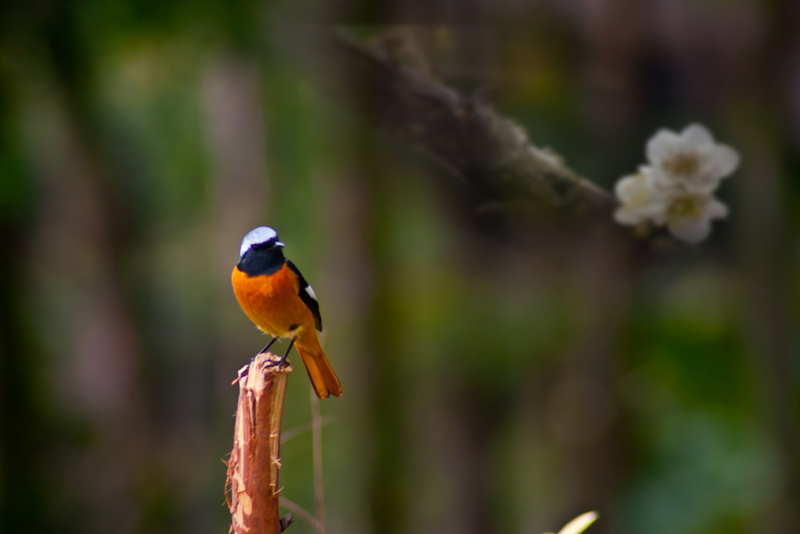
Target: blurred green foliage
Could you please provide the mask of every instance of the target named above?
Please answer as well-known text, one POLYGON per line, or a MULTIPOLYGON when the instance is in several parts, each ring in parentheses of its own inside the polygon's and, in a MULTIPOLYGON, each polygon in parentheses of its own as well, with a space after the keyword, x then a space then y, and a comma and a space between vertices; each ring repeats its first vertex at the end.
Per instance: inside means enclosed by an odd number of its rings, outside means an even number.
MULTIPOLYGON (((446 3, 269 2, 43 0, 0 7, 0 467, 0 532, 226 532, 230 520, 224 501, 225 456, 231 448, 236 389, 229 383, 264 341, 237 306, 228 281, 243 233, 263 223, 275 227, 322 302, 326 351, 344 386, 344 397, 320 403, 335 420, 323 432, 328 532, 550 532, 587 509, 602 511, 589 533, 796 533, 798 485, 797 426, 798 268, 795 182, 798 140, 796 68, 792 2, 721 2, 570 3, 468 2, 448 13, 446 3), (722 189, 733 214, 702 248, 661 253, 586 225, 508 215, 484 205, 478 194, 348 111, 330 88, 347 86, 348 75, 313 38, 329 24, 348 22, 353 13, 367 14, 387 24, 358 30, 366 39, 408 19, 430 22, 407 31, 435 77, 466 93, 487 91, 500 111, 524 125, 535 143, 554 148, 585 176, 607 187, 642 161, 646 138, 660 127, 679 128, 691 120, 707 121, 721 141, 737 146, 744 166, 722 189)), ((311 434, 305 432, 282 445, 281 494, 311 512, 314 508, 311 434)), ((287 430, 310 421, 309 385, 296 356, 283 419, 287 430)), ((313 531, 297 520, 290 532, 313 531)), ((363 96, 349 87, 356 108, 363 96)))

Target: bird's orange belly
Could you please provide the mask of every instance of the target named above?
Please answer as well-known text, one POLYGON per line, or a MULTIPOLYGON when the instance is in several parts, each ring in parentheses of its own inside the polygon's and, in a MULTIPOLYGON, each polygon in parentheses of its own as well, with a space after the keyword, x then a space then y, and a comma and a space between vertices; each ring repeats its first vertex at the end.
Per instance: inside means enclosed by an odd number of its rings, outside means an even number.
POLYGON ((282 337, 294 337, 299 331, 314 325, 314 319, 312 313, 298 295, 298 283, 295 275, 285 264, 280 270, 270 275, 249 276, 235 267, 232 274, 232 283, 235 295, 244 312, 260 329, 273 336, 282 337))

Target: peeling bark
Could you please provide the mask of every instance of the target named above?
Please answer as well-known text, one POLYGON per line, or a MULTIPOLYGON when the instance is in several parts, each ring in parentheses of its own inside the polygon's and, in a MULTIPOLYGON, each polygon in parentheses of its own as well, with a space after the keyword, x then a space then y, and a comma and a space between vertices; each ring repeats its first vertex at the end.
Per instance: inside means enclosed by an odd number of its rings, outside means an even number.
POLYGON ((237 380, 240 390, 236 416, 233 450, 228 465, 227 484, 230 489, 228 503, 232 516, 231 532, 238 534, 279 534, 282 530, 279 511, 280 428, 288 375, 293 370, 287 363, 282 366, 267 366, 272 362, 276 362, 281 358, 271 353, 256 355, 252 362, 240 369, 237 380))

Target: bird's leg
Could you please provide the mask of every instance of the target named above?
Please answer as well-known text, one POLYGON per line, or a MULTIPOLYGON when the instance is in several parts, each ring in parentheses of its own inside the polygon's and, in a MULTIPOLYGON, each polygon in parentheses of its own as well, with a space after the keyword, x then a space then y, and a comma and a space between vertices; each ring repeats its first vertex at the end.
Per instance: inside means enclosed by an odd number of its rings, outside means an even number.
POLYGON ((267 352, 270 347, 271 347, 278 338, 277 337, 273 337, 273 339, 257 354, 261 354, 267 352))
POLYGON ((268 367, 277 366, 282 366, 285 362, 295 342, 296 338, 292 338, 289 346, 286 352, 282 358, 276 362, 271 362, 265 365, 268 367))

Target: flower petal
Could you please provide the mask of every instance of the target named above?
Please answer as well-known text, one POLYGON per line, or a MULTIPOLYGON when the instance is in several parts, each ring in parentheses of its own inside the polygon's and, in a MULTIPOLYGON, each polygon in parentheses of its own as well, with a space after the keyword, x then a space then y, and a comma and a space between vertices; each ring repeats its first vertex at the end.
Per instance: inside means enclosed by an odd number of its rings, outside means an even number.
POLYGON ((641 180, 635 175, 631 175, 622 178, 615 184, 615 193, 622 203, 627 203, 636 194, 640 187, 641 180))
POLYGON ((588 512, 581 515, 572 520, 560 530, 558 534, 582 534, 590 525, 596 521, 599 515, 595 510, 591 512, 588 512))
POLYGON ((637 225, 645 222, 647 218, 645 214, 639 211, 631 209, 625 206, 624 206, 615 210, 614 217, 615 221, 624 225, 637 225))
POLYGON ((710 221, 706 218, 699 219, 679 219, 668 222, 669 232, 677 239, 692 244, 696 244, 701 242, 707 238, 711 232, 711 226, 710 221))
POLYGON ((663 167, 661 168, 654 169, 653 176, 654 181, 660 191, 669 192, 685 189, 686 184, 684 180, 677 179, 675 175, 667 171, 663 167))
POLYGON ((709 170, 715 178, 722 178, 732 173, 738 166, 740 162, 740 155, 736 150, 729 146, 717 143, 709 153, 707 165, 709 170))
POLYGON ((693 181, 685 183, 685 190, 694 194, 707 196, 712 194, 718 187, 720 182, 720 178, 710 179, 700 176, 695 178, 693 181))
POLYGON ((675 133, 669 130, 661 129, 655 135, 648 140, 646 148, 647 159, 654 167, 658 168, 661 162, 675 152, 680 150, 685 147, 685 143, 681 137, 675 133))
POLYGON ((709 130, 702 125, 696 123, 688 125, 682 132, 681 137, 688 143, 696 146, 704 144, 714 144, 714 140, 709 130))
POLYGON ((711 219, 722 219, 727 217, 729 213, 729 210, 726 204, 717 199, 712 197, 709 202, 706 208, 705 217, 710 220, 711 219))

